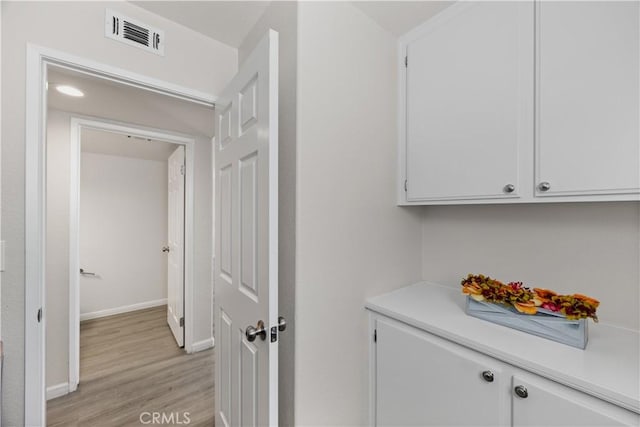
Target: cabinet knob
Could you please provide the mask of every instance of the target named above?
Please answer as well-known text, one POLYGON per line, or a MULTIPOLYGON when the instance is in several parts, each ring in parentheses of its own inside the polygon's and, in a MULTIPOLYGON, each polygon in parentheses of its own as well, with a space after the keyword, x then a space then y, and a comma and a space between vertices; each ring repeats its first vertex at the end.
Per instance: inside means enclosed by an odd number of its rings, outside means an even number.
POLYGON ((493 382, 494 380, 494 375, 491 371, 487 370, 482 372, 482 377, 488 382, 493 382))
POLYGON ((528 396, 528 392, 526 388, 522 385, 519 385, 514 388, 514 390, 516 395, 521 398, 527 398, 528 396))
POLYGON ((548 191, 551 187, 550 183, 548 182, 541 182, 538 186, 538 190, 544 192, 548 191))
POLYGON ((515 186, 512 184, 508 184, 503 187, 503 189, 504 193, 508 193, 506 194, 513 193, 515 190, 515 186))

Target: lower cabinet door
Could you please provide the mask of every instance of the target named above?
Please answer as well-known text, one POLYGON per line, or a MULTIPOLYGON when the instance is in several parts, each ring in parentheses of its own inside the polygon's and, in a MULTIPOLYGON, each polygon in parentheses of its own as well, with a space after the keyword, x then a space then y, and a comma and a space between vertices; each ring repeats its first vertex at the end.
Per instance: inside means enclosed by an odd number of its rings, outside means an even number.
POLYGON ((492 426, 508 425, 509 380, 503 377, 501 364, 490 358, 443 339, 433 336, 401 323, 390 320, 378 318, 376 322, 377 340, 375 348, 376 378, 376 401, 375 422, 378 426, 492 426))
POLYGON ((512 414, 514 427, 533 426, 596 426, 600 427, 609 426, 638 426, 640 422, 640 416, 624 409, 578 391, 571 389, 549 380, 524 374, 513 375, 512 388, 512 414))

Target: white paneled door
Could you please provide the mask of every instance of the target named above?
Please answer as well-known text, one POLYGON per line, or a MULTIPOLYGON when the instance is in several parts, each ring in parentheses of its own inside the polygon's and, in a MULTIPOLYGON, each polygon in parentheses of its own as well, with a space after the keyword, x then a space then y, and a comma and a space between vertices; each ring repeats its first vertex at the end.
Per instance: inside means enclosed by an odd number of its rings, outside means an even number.
POLYGON ((184 240, 185 218, 184 204, 185 196, 185 146, 179 146, 170 156, 168 162, 168 246, 163 249, 168 252, 168 281, 167 304, 167 321, 178 345, 184 347, 184 240))
POLYGON ((278 147, 278 34, 271 29, 247 59, 216 103, 215 176, 215 266, 216 426, 235 426, 278 425, 278 147))

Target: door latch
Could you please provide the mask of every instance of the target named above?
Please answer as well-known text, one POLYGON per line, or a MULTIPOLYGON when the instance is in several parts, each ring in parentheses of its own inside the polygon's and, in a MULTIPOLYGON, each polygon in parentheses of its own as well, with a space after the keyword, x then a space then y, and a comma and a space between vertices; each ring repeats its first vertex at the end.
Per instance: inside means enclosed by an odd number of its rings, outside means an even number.
POLYGON ((278 319, 278 325, 270 328, 270 342, 276 342, 278 337, 278 332, 282 332, 282 331, 286 330, 287 324, 287 323, 284 317, 280 316, 278 319))

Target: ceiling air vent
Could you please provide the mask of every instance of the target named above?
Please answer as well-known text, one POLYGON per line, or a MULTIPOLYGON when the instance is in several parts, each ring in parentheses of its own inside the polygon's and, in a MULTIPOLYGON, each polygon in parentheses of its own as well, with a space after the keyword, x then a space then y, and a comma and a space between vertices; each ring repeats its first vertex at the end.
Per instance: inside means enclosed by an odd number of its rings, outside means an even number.
POLYGON ((164 56, 164 31, 149 26, 136 20, 107 9, 105 19, 105 36, 136 47, 164 56))

